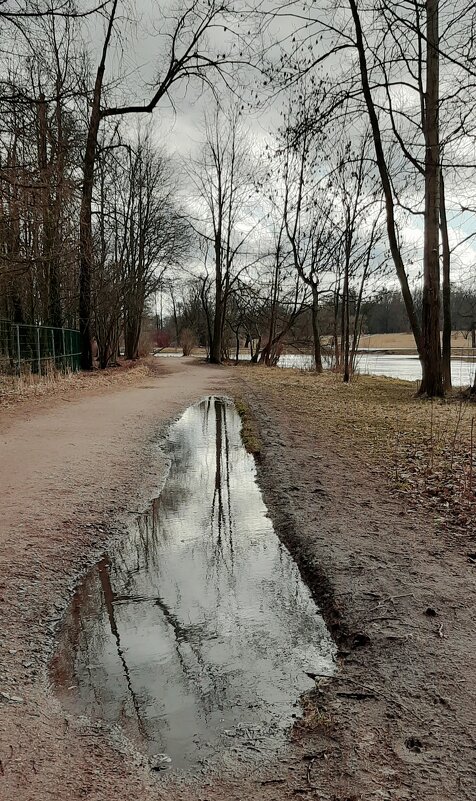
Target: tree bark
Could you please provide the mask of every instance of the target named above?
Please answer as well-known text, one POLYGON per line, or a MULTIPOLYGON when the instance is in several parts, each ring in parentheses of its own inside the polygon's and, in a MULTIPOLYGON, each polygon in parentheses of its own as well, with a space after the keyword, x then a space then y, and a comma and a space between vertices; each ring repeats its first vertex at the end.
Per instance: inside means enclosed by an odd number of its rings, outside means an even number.
MULTIPOLYGON (((44 275, 47 285, 47 295, 46 318, 51 326, 62 327, 59 285, 59 279, 57 265, 57 255, 54 247, 55 243, 54 226, 59 224, 59 216, 55 218, 51 207, 52 203, 52 181, 48 169, 48 154, 47 145, 48 133, 47 106, 45 96, 41 91, 38 106, 38 157, 40 177, 42 187, 41 191, 42 217, 42 258, 44 266, 44 275)), ((58 183, 58 174, 56 178, 58 183)))
POLYGON ((350 352, 350 312, 349 283, 350 261, 350 241, 346 248, 345 265, 343 291, 343 336, 342 341, 344 366, 343 375, 343 379, 344 383, 349 383, 350 379, 350 366, 349 362, 350 352))
POLYGON ((141 327, 141 319, 134 316, 125 321, 124 326, 124 332, 125 358, 129 360, 134 360, 138 358, 139 354, 139 346, 141 327))
POLYGON ((440 224, 442 240, 442 280, 443 319, 442 363, 443 385, 445 391, 451 389, 451 334, 452 330, 451 309, 450 254, 444 183, 443 173, 440 171, 440 224))
POLYGON ((424 352, 422 381, 419 394, 425 394, 431 397, 444 395, 443 384, 440 333, 440 279, 439 246, 440 184, 439 119, 439 55, 438 8, 439 0, 427 0, 427 37, 425 135, 425 201, 424 272, 422 306, 422 331, 424 352))
POLYGON ((320 339, 320 332, 318 311, 319 307, 319 295, 317 287, 313 283, 312 288, 312 325, 313 337, 314 353, 315 369, 317 373, 323 373, 322 354, 320 339))
POLYGON ((92 201, 94 181, 94 172, 97 150, 97 141, 101 115, 100 105, 105 69, 106 56, 112 32, 118 1, 114 0, 109 20, 101 57, 96 76, 83 165, 83 176, 80 214, 79 259, 79 319, 81 342, 81 368, 86 371, 93 368, 91 342, 91 279, 93 267, 92 214, 92 201))
POLYGON ((222 328, 223 308, 222 285, 222 275, 221 268, 218 262, 219 256, 217 258, 215 278, 215 303, 212 340, 210 346, 210 354, 209 361, 213 364, 220 364, 222 359, 222 328))
POLYGON ((340 368, 340 353, 338 329, 339 308, 340 286, 340 277, 339 279, 339 283, 334 291, 334 296, 333 309, 334 313, 333 318, 333 329, 334 351, 334 356, 335 362, 334 367, 336 371, 340 368))
POLYGON ((272 289, 271 312, 268 335, 268 341, 261 354, 259 361, 268 365, 270 364, 271 352, 275 339, 276 319, 279 285, 280 257, 280 241, 279 241, 276 255, 272 289))
POLYGON ((363 94, 366 103, 375 149, 377 166, 381 181, 385 200, 387 233, 392 257, 397 273, 408 318, 421 362, 425 357, 425 351, 423 347, 422 334, 401 254, 398 242, 392 189, 383 147, 379 123, 369 83, 367 62, 362 28, 356 0, 349 0, 355 30, 363 94))
POLYGON ((81 369, 86 370, 92 369, 91 332, 91 280, 93 265, 92 221, 92 201, 94 178, 94 170, 97 146, 97 138, 100 120, 100 110, 99 106, 104 69, 98 71, 95 87, 84 161, 83 166, 83 176, 82 195, 80 213, 80 237, 79 241, 80 257, 79 292, 79 321, 81 341, 81 369))
POLYGON ((61 299, 60 237, 58 232, 61 231, 60 222, 64 217, 62 206, 64 195, 64 186, 65 148, 63 128, 63 115, 61 97, 61 87, 60 78, 56 79, 56 107, 55 111, 57 144, 56 161, 56 187, 53 208, 53 220, 57 227, 56 232, 56 237, 52 237, 52 244, 54 244, 54 251, 51 255, 50 262, 50 273, 49 277, 50 285, 50 318, 53 326, 60 328, 63 326, 63 319, 61 299))
POLYGON ((210 345, 210 351, 209 362, 215 364, 220 364, 222 359, 222 340, 224 309, 223 288, 223 275, 222 271, 223 255, 223 244, 222 240, 223 232, 223 224, 224 200, 222 188, 222 177, 220 160, 217 156, 216 160, 217 178, 217 198, 218 214, 214 238, 215 268, 215 302, 213 328, 213 336, 210 345))

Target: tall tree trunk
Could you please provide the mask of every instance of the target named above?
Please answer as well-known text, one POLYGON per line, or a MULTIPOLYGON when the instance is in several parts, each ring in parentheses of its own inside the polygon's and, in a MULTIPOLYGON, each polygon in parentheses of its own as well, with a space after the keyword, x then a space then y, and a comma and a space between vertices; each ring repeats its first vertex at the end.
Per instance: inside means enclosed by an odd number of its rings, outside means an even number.
POLYGON ((423 347, 422 334, 399 246, 395 216, 395 207, 391 183, 383 147, 378 117, 373 99, 368 76, 368 69, 362 27, 356 0, 349 0, 350 7, 354 23, 359 61, 362 89, 367 108, 375 149, 377 166, 381 181, 385 199, 387 233, 392 257, 400 285, 407 314, 421 361, 425 360, 425 351, 423 347))
POLYGON ((334 351, 335 364, 334 365, 336 372, 340 366, 340 352, 338 330, 339 305, 340 287, 340 277, 339 282, 334 292, 334 299, 333 308, 334 312, 333 319, 333 329, 334 351))
POLYGON ((92 369, 91 330, 91 280, 93 265, 92 210, 92 201, 94 181, 94 172, 97 150, 97 141, 101 115, 100 105, 105 69, 106 56, 112 32, 118 1, 114 0, 109 19, 100 62, 96 76, 83 165, 83 176, 80 214, 79 257, 79 319, 81 342, 81 368, 85 370, 92 369))
POLYGON ((252 345, 253 340, 251 340, 251 344, 250 347, 251 352, 250 361, 253 363, 258 363, 258 359, 260 354, 261 348, 261 341, 262 339, 261 334, 257 339, 257 343, 256 347, 253 352, 253 343, 252 345))
POLYGON ((180 335, 178 319, 175 297, 172 290, 171 292, 171 296, 173 311, 173 315, 175 334, 175 346, 178 347, 179 343, 180 335))
POLYGON ((124 320, 124 330, 125 358, 129 360, 136 360, 139 356, 139 345, 142 326, 142 311, 145 301, 143 295, 130 298, 130 306, 124 320))
POLYGON ((81 341, 81 369, 86 370, 92 369, 91 332, 91 280, 93 265, 92 218, 92 201, 94 178, 94 170, 97 146, 97 138, 100 120, 100 99, 104 68, 101 73, 99 69, 97 75, 83 167, 83 176, 82 195, 80 213, 80 227, 79 250, 80 254, 79 293, 79 321, 81 341))
POLYGON ((276 324, 276 317, 279 286, 280 245, 278 245, 278 249, 276 254, 275 267, 272 290, 271 314, 270 319, 268 337, 268 341, 259 359, 269 366, 271 355, 271 351, 275 336, 276 324))
POLYGON ((223 348, 224 336, 226 317, 226 312, 228 304, 230 289, 230 277, 231 265, 227 264, 226 268, 225 277, 225 282, 222 299, 221 331, 220 335, 222 346, 222 356, 223 354, 223 348))
POLYGON ((345 310, 343 318, 343 344, 342 344, 344 355, 344 372, 343 379, 344 383, 349 383, 350 379, 350 366, 349 362, 350 352, 350 315, 349 282, 350 260, 350 253, 349 250, 346 254, 343 293, 343 309, 345 310))
POLYGON ((315 369, 317 373, 323 373, 322 357, 322 353, 320 339, 320 335, 319 318, 318 314, 319 310, 319 295, 317 287, 312 283, 312 325, 313 337, 314 353, 315 369))
POLYGON ((49 315, 52 325, 59 328, 63 326, 63 318, 61 300, 60 232, 62 231, 63 215, 62 205, 64 197, 64 165, 65 159, 64 155, 65 147, 63 129, 63 115, 61 101, 61 83, 58 77, 56 83, 56 106, 55 110, 57 143, 56 162, 56 183, 53 207, 53 221, 56 226, 56 235, 51 240, 53 250, 50 256, 49 274, 50 292, 50 304, 49 315))
POLYGON ((134 360, 138 358, 138 347, 140 332, 135 320, 125 323, 124 330, 124 342, 125 358, 128 360, 134 360))
POLYGON ((443 321, 442 362, 443 386, 445 391, 451 389, 451 334, 452 330, 451 309, 450 254, 444 183, 443 174, 441 170, 440 175, 440 224, 442 239, 442 277, 443 321))
POLYGON ((344 276, 340 316, 340 368, 344 369, 344 353, 345 331, 346 300, 345 285, 345 276, 344 276))
POLYGON ((424 274, 422 304, 422 331, 424 352, 423 371, 420 393, 431 397, 443 395, 443 384, 440 333, 440 278, 439 245, 440 186, 439 117, 439 57, 438 8, 439 0, 427 0, 426 8, 427 14, 426 102, 425 117, 425 221, 424 244, 424 274))
POLYGON ((214 364, 220 364, 222 360, 222 322, 224 314, 223 309, 222 278, 221 269, 217 265, 215 280, 215 303, 212 340, 210 346, 210 354, 209 361, 214 364))
MULTIPOLYGON (((210 354, 212 339, 212 329, 210 317, 209 302, 208 303, 207 290, 206 279, 202 281, 200 288, 200 298, 203 311, 205 315, 207 328, 208 346, 209 356, 210 354)), ((174 307, 174 314, 175 312, 175 305, 174 307)))
MULTIPOLYGON (((59 274, 55 244, 55 230, 59 225, 60 212, 56 199, 53 207, 52 188, 52 176, 48 169, 48 151, 47 147, 48 131, 47 108, 45 96, 41 91, 38 106, 38 157, 42 188, 41 192, 42 236, 41 254, 44 267, 44 276, 46 284, 46 303, 44 309, 48 323, 52 326, 61 327, 62 323, 60 296, 59 274)), ((59 194, 59 175, 57 170, 56 179, 56 194, 59 194)), ((61 133, 60 129, 57 133, 59 139, 61 133)), ((58 149, 60 144, 58 140, 58 149)))
POLYGON ((222 262, 223 255, 222 238, 223 225, 222 224, 223 205, 221 182, 221 175, 219 172, 218 179, 218 219, 214 245, 215 259, 215 303, 212 339, 210 345, 210 352, 209 361, 214 364, 220 364, 222 359, 222 340, 224 309, 222 262))

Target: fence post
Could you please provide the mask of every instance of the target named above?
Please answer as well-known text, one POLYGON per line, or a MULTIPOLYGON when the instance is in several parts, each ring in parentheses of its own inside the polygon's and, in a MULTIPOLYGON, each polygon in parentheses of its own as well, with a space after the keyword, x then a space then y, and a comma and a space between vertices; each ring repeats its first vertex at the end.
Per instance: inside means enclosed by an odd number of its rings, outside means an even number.
POLYGON ((16 327, 16 334, 17 354, 18 370, 18 374, 21 375, 21 354, 20 337, 19 324, 17 324, 16 327))
POLYGON ((38 364, 38 375, 42 376, 41 375, 41 361, 40 340, 40 328, 38 325, 36 329, 37 338, 37 342, 38 364))
POLYGON ((53 369, 56 369, 56 364, 55 343, 55 333, 53 327, 51 330, 52 347, 53 365, 53 369))
POLYGON ((66 360, 65 362, 66 357, 65 336, 65 332, 64 328, 61 329, 62 333, 62 340, 63 360, 62 364, 63 366, 63 370, 67 369, 66 368, 66 360))

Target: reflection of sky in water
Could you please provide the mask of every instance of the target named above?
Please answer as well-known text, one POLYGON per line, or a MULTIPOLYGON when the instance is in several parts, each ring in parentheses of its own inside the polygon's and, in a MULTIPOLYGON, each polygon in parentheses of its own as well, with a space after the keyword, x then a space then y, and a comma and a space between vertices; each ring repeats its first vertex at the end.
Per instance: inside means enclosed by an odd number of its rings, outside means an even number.
POLYGON ((254 461, 241 445, 239 416, 231 405, 213 398, 189 409, 170 431, 171 468, 163 492, 124 543, 88 575, 74 601, 55 663, 56 680, 64 687, 77 683, 78 689, 70 690, 68 702, 86 713, 122 724, 129 736, 146 741, 149 753, 167 752, 179 767, 196 763, 200 758, 228 752, 238 745, 250 754, 281 744, 300 694, 314 685, 304 672, 332 673, 332 642, 320 615, 289 554, 274 533, 256 482, 254 461))
MULTIPOLYGON (((417 356, 378 353, 374 352, 368 353, 361 352, 358 356, 357 365, 357 372, 365 374, 384 376, 411 381, 421 381, 421 367, 417 356)), ((476 363, 454 358, 451 363, 452 375, 452 382, 454 386, 468 386, 473 383, 476 367, 476 363)), ((304 369, 313 369, 313 357, 305 354, 285 354, 280 357, 278 367, 304 369)))

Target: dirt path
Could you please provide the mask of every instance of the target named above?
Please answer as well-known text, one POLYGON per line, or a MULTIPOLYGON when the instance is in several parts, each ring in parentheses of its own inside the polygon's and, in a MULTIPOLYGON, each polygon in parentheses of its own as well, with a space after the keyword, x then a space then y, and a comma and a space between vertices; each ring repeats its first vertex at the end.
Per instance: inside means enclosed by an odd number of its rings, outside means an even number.
POLYGON ((285 392, 266 391, 243 373, 170 359, 153 375, 83 391, 77 398, 72 391, 0 413, 0 479, 2 489, 0 515, 0 691, 11 697, 0 696, 0 798, 10 801, 64 800, 137 801, 288 801, 299 797, 328 801, 456 800, 476 798, 474 709, 475 693, 474 568, 466 555, 476 549, 467 535, 458 540, 439 534, 427 509, 409 512, 390 492, 379 465, 364 462, 346 441, 337 441, 325 426, 289 407, 285 392), (76 576, 101 552, 113 528, 143 504, 163 475, 164 465, 154 449, 153 439, 164 423, 201 396, 216 391, 232 395, 235 390, 248 398, 261 430, 264 446, 259 472, 265 498, 280 535, 289 545, 318 598, 341 649, 341 669, 335 680, 319 688, 304 732, 297 731, 293 747, 275 764, 264 765, 246 777, 206 777, 200 784, 185 782, 170 786, 152 776, 145 760, 133 754, 118 732, 112 741, 100 728, 66 716, 48 685, 47 666, 57 624, 76 576))
POLYGON ((1 616, 0 643, 0 691, 23 700, 14 702, 0 695, 0 797, 6 801, 32 801, 48 799, 117 799, 144 798, 149 777, 144 778, 130 757, 122 761, 99 732, 69 724, 48 686, 47 665, 56 619, 60 616, 73 578, 101 549, 110 532, 110 523, 117 523, 139 507, 152 488, 160 485, 165 465, 151 449, 151 441, 163 424, 201 396, 230 387, 228 371, 182 360, 163 359, 156 373, 124 385, 92 386, 75 398, 73 390, 0 412, 0 594, 1 616))

